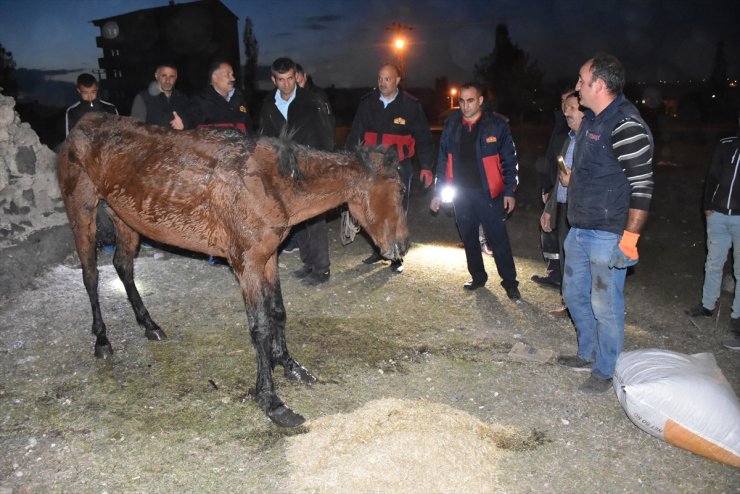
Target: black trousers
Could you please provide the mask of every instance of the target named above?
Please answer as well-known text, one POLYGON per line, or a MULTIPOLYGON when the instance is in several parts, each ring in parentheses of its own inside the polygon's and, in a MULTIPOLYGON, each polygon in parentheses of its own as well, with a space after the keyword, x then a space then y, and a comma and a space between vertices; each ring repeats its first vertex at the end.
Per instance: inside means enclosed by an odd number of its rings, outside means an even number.
POLYGON ((325 214, 321 214, 298 225, 294 228, 294 234, 299 250, 299 254, 302 262, 306 265, 312 268, 313 272, 322 273, 329 271, 330 264, 328 246, 328 230, 326 222, 325 214))
POLYGON ((502 280, 501 284, 505 287, 514 287, 518 286, 514 261, 506 227, 506 214, 503 204, 503 194, 491 199, 483 188, 458 188, 454 203, 456 220, 465 250, 468 270, 475 282, 485 281, 487 277, 481 251, 479 236, 479 225, 482 225, 492 251, 498 273, 502 280))
POLYGON ((541 231, 542 252, 546 265, 546 276, 555 281, 562 284, 562 275, 564 271, 564 243, 570 228, 567 218, 567 203, 557 203, 556 228, 550 232, 541 231))

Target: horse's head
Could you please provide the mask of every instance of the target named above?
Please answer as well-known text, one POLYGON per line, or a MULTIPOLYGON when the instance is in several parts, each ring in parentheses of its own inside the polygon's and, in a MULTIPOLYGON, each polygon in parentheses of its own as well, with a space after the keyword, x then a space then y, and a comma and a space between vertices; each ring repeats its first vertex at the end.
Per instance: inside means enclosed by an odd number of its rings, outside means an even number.
POLYGON ((384 257, 391 259, 401 259, 408 249, 408 232, 405 215, 402 204, 402 186, 397 168, 398 160, 394 146, 386 150, 381 148, 357 150, 358 157, 367 172, 360 192, 348 200, 349 211, 372 238, 384 257))

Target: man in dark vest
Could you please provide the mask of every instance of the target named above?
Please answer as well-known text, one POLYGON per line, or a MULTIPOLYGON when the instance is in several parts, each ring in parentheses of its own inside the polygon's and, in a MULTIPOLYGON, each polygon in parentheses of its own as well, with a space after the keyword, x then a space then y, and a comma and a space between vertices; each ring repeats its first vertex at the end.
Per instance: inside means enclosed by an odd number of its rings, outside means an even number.
POLYGON ((611 380, 624 340, 624 284, 628 267, 638 263, 637 241, 647 219, 653 188, 652 156, 654 148, 652 134, 636 108, 621 94, 626 79, 622 63, 612 55, 598 54, 581 66, 576 88, 586 109, 582 123, 577 133, 567 200, 567 218, 571 228, 565 241, 565 269, 563 281, 563 296, 576 327, 578 342, 578 355, 558 358, 559 363, 577 370, 590 371, 590 377, 579 388, 582 392, 592 394, 605 392, 612 388, 611 380))
POLYGON ((181 92, 175 88, 178 75, 177 69, 174 64, 164 63, 157 67, 154 74, 155 80, 150 83, 148 88, 138 93, 134 99, 130 115, 141 122, 179 130, 193 127, 189 112, 189 99, 181 92))

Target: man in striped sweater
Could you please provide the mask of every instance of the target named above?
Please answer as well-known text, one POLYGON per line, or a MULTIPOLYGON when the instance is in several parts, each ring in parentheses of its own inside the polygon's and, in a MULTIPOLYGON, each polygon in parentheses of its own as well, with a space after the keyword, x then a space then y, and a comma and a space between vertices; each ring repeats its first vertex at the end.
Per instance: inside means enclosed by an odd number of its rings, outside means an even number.
POLYGON ((621 93, 626 79, 622 63, 612 55, 598 54, 581 66, 576 89, 580 93, 582 106, 587 107, 582 124, 577 134, 568 197, 568 219, 571 229, 565 241, 565 270, 563 282, 563 296, 576 327, 578 339, 578 355, 570 357, 561 357, 558 362, 576 370, 590 371, 590 378, 578 388, 585 393, 601 393, 609 390, 617 358, 622 350, 624 335, 624 296, 623 291, 627 268, 638 263, 637 241, 647 218, 653 187, 652 159, 654 146, 651 132, 637 110, 621 93))

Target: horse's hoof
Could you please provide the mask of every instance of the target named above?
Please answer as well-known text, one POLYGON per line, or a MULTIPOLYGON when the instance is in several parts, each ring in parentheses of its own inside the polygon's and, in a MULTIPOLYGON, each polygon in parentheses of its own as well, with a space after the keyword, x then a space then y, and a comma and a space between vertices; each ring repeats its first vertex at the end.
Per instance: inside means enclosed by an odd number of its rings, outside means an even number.
POLYGON ((145 335, 149 340, 156 341, 160 341, 166 339, 167 337, 163 330, 162 330, 158 328, 154 330, 145 330, 145 335))
POLYGON ((284 376, 288 379, 300 382, 309 385, 315 384, 317 382, 317 378, 310 373, 307 369, 297 362, 293 361, 284 367, 284 376))
POLYGON ((295 427, 299 426, 305 422, 305 418, 301 415, 295 412, 283 404, 282 404, 275 408, 266 412, 267 416, 277 425, 281 427, 295 427))
POLYGON ((94 353, 96 358, 106 359, 112 356, 113 354, 112 346, 109 343, 101 345, 96 344, 94 353))

